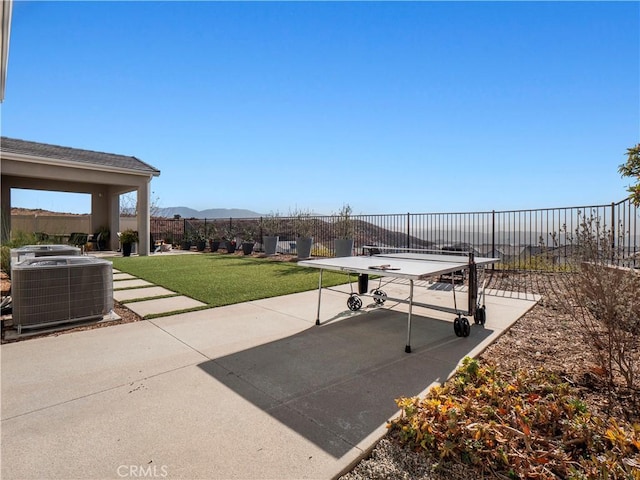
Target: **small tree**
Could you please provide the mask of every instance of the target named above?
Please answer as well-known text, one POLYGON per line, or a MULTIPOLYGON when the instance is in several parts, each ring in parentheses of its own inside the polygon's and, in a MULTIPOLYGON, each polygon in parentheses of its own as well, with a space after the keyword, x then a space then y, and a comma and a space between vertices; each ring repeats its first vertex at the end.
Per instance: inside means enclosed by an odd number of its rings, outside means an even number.
POLYGON ((290 217, 294 218, 293 219, 293 224, 296 236, 302 238, 307 238, 312 237, 313 231, 313 225, 310 212, 307 210, 301 210, 297 209, 290 213, 290 217))
POLYGON ((280 215, 278 211, 272 212, 262 218, 262 223, 261 223, 264 235, 267 236, 278 236, 280 232, 280 221, 281 223, 280 215))
POLYGON ((635 146, 627 149, 627 162, 619 166, 619 173, 624 177, 634 177, 637 183, 628 187, 631 199, 636 206, 640 206, 640 142, 635 146))
MULTIPOLYGON (((133 217, 137 215, 138 207, 137 192, 129 192, 120 196, 120 215, 124 217, 133 217)), ((153 191, 150 200, 149 211, 151 217, 158 217, 160 212, 159 198, 153 191)))
POLYGON ((354 234, 353 221, 351 217, 352 213, 352 207, 348 204, 344 204, 338 213, 334 215, 335 219, 334 221, 335 231, 336 237, 340 239, 352 239, 354 234))

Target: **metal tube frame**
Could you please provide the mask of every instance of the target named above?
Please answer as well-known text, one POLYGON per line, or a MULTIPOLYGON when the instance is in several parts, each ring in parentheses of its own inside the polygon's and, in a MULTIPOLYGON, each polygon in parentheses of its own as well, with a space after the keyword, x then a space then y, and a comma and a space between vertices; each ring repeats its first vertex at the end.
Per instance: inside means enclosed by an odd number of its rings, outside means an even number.
MULTIPOLYGON (((407 340, 405 348, 405 353, 411 353, 411 327, 413 308, 415 306, 457 315, 459 317, 463 315, 474 316, 478 303, 478 297, 485 297, 485 284, 484 280, 485 270, 485 266, 481 266, 483 279, 481 293, 478 289, 477 266, 473 260, 473 256, 470 256, 469 271, 470 269, 468 293, 469 297, 468 302, 468 309, 466 312, 458 309, 455 294, 455 281, 452 274, 452 290, 454 298, 454 308, 413 301, 414 291, 414 279, 409 279, 410 292, 408 299, 389 297, 383 297, 374 293, 360 294, 358 296, 366 296, 409 305, 409 310, 407 320, 407 340)), ((320 269, 319 279, 317 316, 315 324, 320 326, 321 290, 322 292, 322 273, 324 269, 320 269)), ((346 292, 326 286, 326 290, 328 290, 344 294, 346 292)), ((393 278, 383 285, 393 283, 398 279, 393 278)), ((349 275, 350 279, 350 272, 343 272, 349 275)), ((353 293, 347 293, 348 296, 353 293)), ((350 291, 353 292, 352 286, 350 291)))

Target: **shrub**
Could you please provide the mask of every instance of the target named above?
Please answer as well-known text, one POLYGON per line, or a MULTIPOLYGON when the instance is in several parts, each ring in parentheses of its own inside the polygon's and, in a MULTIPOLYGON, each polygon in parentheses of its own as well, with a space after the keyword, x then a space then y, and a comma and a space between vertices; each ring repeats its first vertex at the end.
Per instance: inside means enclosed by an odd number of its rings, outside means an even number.
POLYGON ((0 248, 0 264, 2 272, 6 273, 10 278, 11 274, 11 259, 10 248, 3 244, 0 248))
POLYGON ((296 210, 288 214, 292 217, 294 230, 297 237, 304 238, 312 237, 313 233, 313 224, 310 212, 306 210, 296 210))
POLYGON ((272 212, 262 218, 262 222, 261 225, 265 236, 278 236, 280 232, 281 226, 280 224, 281 220, 280 215, 278 211, 272 212))
POLYGON ((482 365, 467 357, 456 373, 444 386, 432 388, 425 398, 401 398, 396 401, 401 410, 401 417, 389 423, 390 432, 403 444, 415 450, 428 452, 436 457, 466 464, 481 471, 508 478, 602 478, 599 472, 605 471, 612 478, 638 478, 633 476, 640 463, 640 425, 619 425, 614 421, 605 422, 590 414, 586 404, 580 400, 572 387, 544 369, 518 371, 506 374, 493 365, 482 365))
POLYGON ((334 231, 337 238, 342 239, 352 239, 354 234, 353 221, 351 217, 352 213, 352 209, 349 204, 344 204, 338 213, 334 214, 334 231))
POLYGON ((131 230, 130 229, 122 232, 121 231, 120 238, 120 242, 123 244, 132 244, 138 242, 139 240, 137 231, 131 230))
POLYGON ((605 374, 610 400, 614 398, 618 379, 622 379, 624 386, 632 395, 633 402, 637 407, 639 400, 638 370, 640 365, 640 272, 618 266, 622 263, 624 251, 616 245, 622 245, 610 230, 597 217, 584 214, 578 228, 572 234, 566 233, 573 255, 568 258, 568 274, 561 276, 562 288, 550 287, 546 293, 549 300, 559 311, 569 315, 576 320, 577 330, 593 349, 600 369, 605 374))

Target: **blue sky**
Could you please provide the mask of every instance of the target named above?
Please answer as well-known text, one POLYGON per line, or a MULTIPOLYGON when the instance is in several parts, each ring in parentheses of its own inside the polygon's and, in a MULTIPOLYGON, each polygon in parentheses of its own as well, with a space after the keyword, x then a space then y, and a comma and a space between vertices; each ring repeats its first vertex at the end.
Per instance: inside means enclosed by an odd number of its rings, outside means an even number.
MULTIPOLYGON (((136 156, 162 171, 152 183, 153 196, 160 207, 244 208, 263 213, 301 209, 330 214, 348 202, 356 213, 386 213, 501 210, 600 204, 624 199, 629 181, 616 173, 627 148, 640 142, 640 3, 634 2, 130 2, 14 2, 5 103, 2 107, 2 136, 136 156)), ((13 190, 13 205, 82 213, 90 210, 89 197, 13 190)))

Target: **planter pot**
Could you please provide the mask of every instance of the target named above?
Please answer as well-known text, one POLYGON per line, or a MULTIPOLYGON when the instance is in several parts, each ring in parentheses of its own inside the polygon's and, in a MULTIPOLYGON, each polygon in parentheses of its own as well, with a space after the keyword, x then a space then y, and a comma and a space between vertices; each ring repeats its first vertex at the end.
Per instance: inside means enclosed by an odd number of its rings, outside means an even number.
POLYGON ((205 250, 206 246, 206 241, 204 240, 200 240, 196 242, 196 245, 197 251, 201 252, 205 250))
POLYGON ((236 246, 235 242, 226 241, 226 248, 228 253, 235 253, 236 247, 236 246))
POLYGON ((191 248, 191 241, 183 240, 181 243, 181 249, 184 250, 190 250, 191 248))
POLYGON ((243 254, 246 255, 251 255, 251 254, 253 251, 255 244, 255 242, 243 242, 242 245, 243 254))
POLYGON ((131 256, 133 243, 123 243, 122 246, 123 257, 127 257, 131 256))
POLYGON ((335 253, 335 257, 347 257, 352 255, 354 240, 352 239, 337 239, 334 241, 335 253))
POLYGON ((279 236, 264 236, 263 241, 264 251, 266 255, 275 255, 276 253, 278 243, 279 239, 279 236))
POLYGON ((313 241, 313 237, 298 237, 296 240, 296 249, 298 258, 311 258, 311 252, 313 241))
POLYGON ((219 248, 220 244, 220 241, 216 240, 211 240, 210 243, 210 248, 211 252, 217 252, 219 248))

